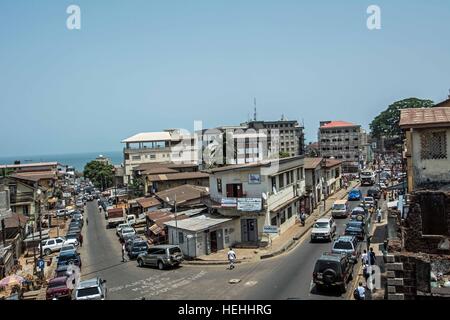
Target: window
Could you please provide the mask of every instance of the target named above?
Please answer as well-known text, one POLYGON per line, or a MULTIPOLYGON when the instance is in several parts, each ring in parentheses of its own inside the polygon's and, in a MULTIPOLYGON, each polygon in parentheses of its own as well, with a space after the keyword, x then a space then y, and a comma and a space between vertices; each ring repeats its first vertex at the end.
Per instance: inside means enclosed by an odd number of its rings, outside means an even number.
POLYGON ((293 183, 294 183, 294 171, 292 170, 289 172, 290 176, 290 182, 293 183))
POLYGON ((133 157, 132 155, 132 159, 133 161, 137 161, 141 160, 141 156, 139 155, 136 156, 135 154, 133 157))
POLYGON ((424 194, 422 195, 418 195, 416 202, 420 204, 421 209, 422 227, 422 233, 425 235, 441 235, 448 236, 447 219, 446 197, 445 194, 424 194))
POLYGON ((155 159, 156 157, 156 155, 152 154, 150 155, 150 159, 155 159))
POLYGON ((217 178, 217 189, 218 193, 220 193, 221 195, 222 191, 222 180, 219 178, 217 178))
POLYGON ((421 159, 424 160, 432 159, 433 160, 443 159, 447 159, 447 151, 446 131, 433 132, 427 131, 422 133, 421 134, 421 159))
POLYGON ((292 216, 292 207, 289 207, 287 211, 288 218, 289 220, 292 216))
POLYGON ((280 189, 284 187, 284 174, 281 174, 277 177, 279 177, 279 187, 280 189))
POLYGON ((271 179, 272 187, 272 192, 275 188, 276 190, 276 177, 272 177, 271 179))
POLYGON ((290 172, 287 172, 286 175, 286 185, 289 185, 291 183, 290 180, 290 172))
POLYGON ((183 232, 178 232, 178 236, 179 244, 183 244, 184 242, 184 236, 183 232))
POLYGON ((283 224, 286 220, 285 212, 284 211, 279 214, 280 216, 280 224, 283 224))
POLYGON ((277 217, 276 216, 272 218, 271 221, 271 225, 273 226, 277 226, 277 217))

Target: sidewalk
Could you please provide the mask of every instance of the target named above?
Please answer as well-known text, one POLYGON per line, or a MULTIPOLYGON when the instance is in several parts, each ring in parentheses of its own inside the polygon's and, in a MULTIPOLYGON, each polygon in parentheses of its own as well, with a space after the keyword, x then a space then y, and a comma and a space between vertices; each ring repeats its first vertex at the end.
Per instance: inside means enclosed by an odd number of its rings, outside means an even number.
MULTIPOLYGON (((290 250, 294 247, 298 240, 302 238, 309 230, 317 219, 322 217, 329 213, 334 202, 339 199, 345 198, 350 190, 360 183, 356 181, 352 181, 348 189, 343 188, 325 200, 326 205, 325 212, 322 212, 321 205, 323 205, 323 200, 321 203, 312 213, 307 219, 304 227, 298 222, 292 226, 272 241, 271 245, 267 248, 257 248, 253 249, 241 248, 233 248, 238 258, 236 263, 251 262, 276 256, 290 250)), ((191 261, 185 261, 184 264, 199 264, 203 265, 228 264, 227 253, 229 249, 224 249, 212 254, 199 257, 195 260, 191 261)))

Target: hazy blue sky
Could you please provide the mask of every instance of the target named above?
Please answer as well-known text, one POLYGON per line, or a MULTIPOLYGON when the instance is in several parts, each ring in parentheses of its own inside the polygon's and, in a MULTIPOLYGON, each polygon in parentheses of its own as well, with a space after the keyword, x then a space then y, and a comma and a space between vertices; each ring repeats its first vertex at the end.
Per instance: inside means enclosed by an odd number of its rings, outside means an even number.
POLYGON ((228 0, 186 1, 113 1, 89 0, 55 1, 1 0, 0 8, 0 156, 112 150, 121 150, 121 139, 142 131, 156 131, 171 127, 180 127, 193 130, 193 120, 203 120, 206 127, 244 122, 253 111, 253 97, 257 98, 259 119, 279 119, 282 113, 289 119, 304 120, 308 141, 315 140, 319 121, 335 119, 351 121, 367 126, 371 119, 395 100, 413 96, 441 101, 447 97, 450 80, 450 2, 446 0, 365 1, 361 0, 299 1, 228 0), (382 30, 370 31, 366 28, 366 9, 371 4, 380 5, 382 12, 382 30), (66 9, 71 3, 81 6, 81 31, 66 29, 66 9))

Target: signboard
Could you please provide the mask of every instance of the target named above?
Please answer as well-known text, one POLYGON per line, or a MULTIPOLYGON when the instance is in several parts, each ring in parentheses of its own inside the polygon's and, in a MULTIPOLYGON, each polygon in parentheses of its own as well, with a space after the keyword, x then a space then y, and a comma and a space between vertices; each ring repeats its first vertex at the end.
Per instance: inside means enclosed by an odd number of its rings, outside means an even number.
POLYGON ((261 178, 260 174, 249 174, 248 177, 248 183, 251 184, 260 184, 261 182, 261 178))
POLYGON ((237 206, 237 202, 236 198, 222 198, 221 201, 221 207, 226 208, 236 208, 237 206))
POLYGON ((37 262, 37 264, 38 268, 42 270, 44 269, 45 263, 43 259, 39 259, 37 262))
POLYGON ((238 198, 237 203, 237 209, 241 211, 261 211, 262 205, 262 203, 261 198, 238 198))
POLYGON ((266 234, 274 233, 278 233, 278 227, 276 226, 268 225, 264 225, 263 229, 263 233, 268 233, 266 234))

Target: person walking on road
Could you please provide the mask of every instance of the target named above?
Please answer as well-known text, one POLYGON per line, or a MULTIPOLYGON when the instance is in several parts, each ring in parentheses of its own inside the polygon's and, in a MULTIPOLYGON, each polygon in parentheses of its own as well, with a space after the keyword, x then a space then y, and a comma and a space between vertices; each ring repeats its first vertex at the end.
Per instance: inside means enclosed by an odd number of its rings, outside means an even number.
POLYGON ((83 243, 83 236, 80 232, 80 237, 79 241, 80 243, 80 247, 82 247, 83 243))
POLYGON ((382 217, 382 213, 381 208, 378 208, 377 211, 377 216, 376 214, 377 220, 378 221, 376 222, 381 223, 382 217))
POLYGON ((370 247, 370 251, 368 256, 369 258, 370 265, 372 266, 376 264, 376 256, 374 252, 372 247, 370 247))
POLYGON ((362 256, 362 264, 364 265, 369 264, 368 255, 366 250, 364 250, 362 256))
POLYGON ((365 300, 365 288, 363 286, 362 282, 359 282, 359 284, 357 288, 355 289, 354 296, 356 300, 365 300))
POLYGON ((306 219, 306 215, 303 210, 300 215, 300 219, 302 226, 305 226, 306 219))
POLYGON ((125 262, 125 243, 123 243, 122 246, 121 250, 122 252, 122 262, 125 262))
POLYGON ((230 249, 228 253, 229 267, 230 270, 234 269, 235 266, 234 265, 236 258, 236 254, 230 246, 230 249))

